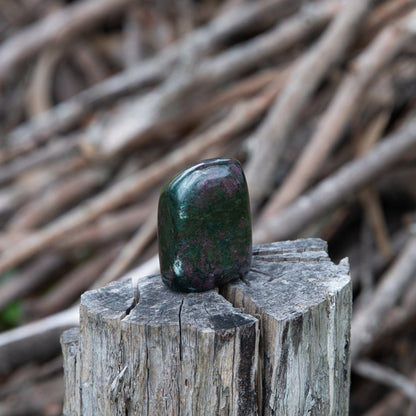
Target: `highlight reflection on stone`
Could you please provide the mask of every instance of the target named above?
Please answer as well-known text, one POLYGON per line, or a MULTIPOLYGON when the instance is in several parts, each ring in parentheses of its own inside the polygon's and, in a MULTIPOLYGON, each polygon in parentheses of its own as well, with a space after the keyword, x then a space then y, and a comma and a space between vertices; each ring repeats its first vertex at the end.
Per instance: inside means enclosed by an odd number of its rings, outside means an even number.
POLYGON ((239 162, 232 159, 212 159, 202 161, 180 173, 165 185, 160 195, 158 211, 158 231, 160 267, 163 282, 172 289, 180 291, 205 291, 224 284, 245 275, 250 267, 252 250, 251 227, 248 190, 243 171, 239 162))

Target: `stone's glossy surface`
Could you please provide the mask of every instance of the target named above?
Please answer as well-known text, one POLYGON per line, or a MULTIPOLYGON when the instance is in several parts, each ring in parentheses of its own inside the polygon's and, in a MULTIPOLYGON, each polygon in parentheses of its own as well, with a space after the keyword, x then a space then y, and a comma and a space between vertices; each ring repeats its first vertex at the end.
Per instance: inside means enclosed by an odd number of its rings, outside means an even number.
POLYGON ((252 245, 249 199, 247 185, 240 163, 232 159, 211 159, 202 161, 180 173, 165 185, 160 195, 158 211, 158 226, 159 256, 162 279, 167 286, 177 291, 205 291, 243 276, 248 272, 251 263, 252 245))

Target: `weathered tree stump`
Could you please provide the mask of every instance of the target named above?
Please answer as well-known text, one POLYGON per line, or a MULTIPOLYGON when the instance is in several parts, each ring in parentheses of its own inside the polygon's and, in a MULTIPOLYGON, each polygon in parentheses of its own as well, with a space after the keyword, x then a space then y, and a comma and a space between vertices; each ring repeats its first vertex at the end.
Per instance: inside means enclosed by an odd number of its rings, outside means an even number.
POLYGON ((329 260, 323 240, 309 239, 254 247, 252 269, 245 279, 225 286, 221 290, 190 294, 173 292, 163 285, 159 276, 140 278, 137 292, 130 281, 114 283, 106 287, 85 293, 81 298, 79 335, 76 330, 66 331, 62 337, 66 383, 64 415, 138 415, 142 416, 273 415, 347 415, 349 396, 349 346, 351 303, 351 285, 346 261, 337 266, 329 260))

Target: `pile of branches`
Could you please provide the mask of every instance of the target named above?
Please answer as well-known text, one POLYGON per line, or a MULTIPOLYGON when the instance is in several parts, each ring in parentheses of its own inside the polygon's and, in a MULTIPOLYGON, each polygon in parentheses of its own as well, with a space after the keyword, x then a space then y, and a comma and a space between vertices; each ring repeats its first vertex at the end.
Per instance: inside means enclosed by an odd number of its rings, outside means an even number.
POLYGON ((131 0, 2 0, 0 10, 0 225, 0 382, 0 414, 60 414, 63 389, 58 337, 64 328, 77 325, 77 301, 82 292, 122 277, 131 267, 139 267, 141 274, 157 272, 156 211, 158 194, 163 183, 180 170, 201 159, 216 157, 235 157, 243 163, 250 189, 255 243, 310 236, 328 239, 331 256, 336 260, 349 255, 355 296, 351 349, 352 369, 351 415, 381 416, 413 415, 416 411, 416 357, 413 326, 416 322, 416 241, 414 234, 416 191, 416 7, 413 0, 301 0, 135 2, 131 0))

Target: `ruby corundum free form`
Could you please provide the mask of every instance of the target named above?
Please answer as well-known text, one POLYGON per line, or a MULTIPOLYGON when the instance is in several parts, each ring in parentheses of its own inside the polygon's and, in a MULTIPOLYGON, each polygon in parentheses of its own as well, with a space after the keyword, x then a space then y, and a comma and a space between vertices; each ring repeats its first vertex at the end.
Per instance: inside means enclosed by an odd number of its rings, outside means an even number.
POLYGON ((205 291, 243 276, 248 272, 251 263, 252 245, 251 226, 248 191, 246 181, 240 163, 232 159, 212 159, 202 161, 180 173, 165 185, 160 195, 158 211, 158 233, 160 266, 163 282, 172 289, 180 291, 205 291))

